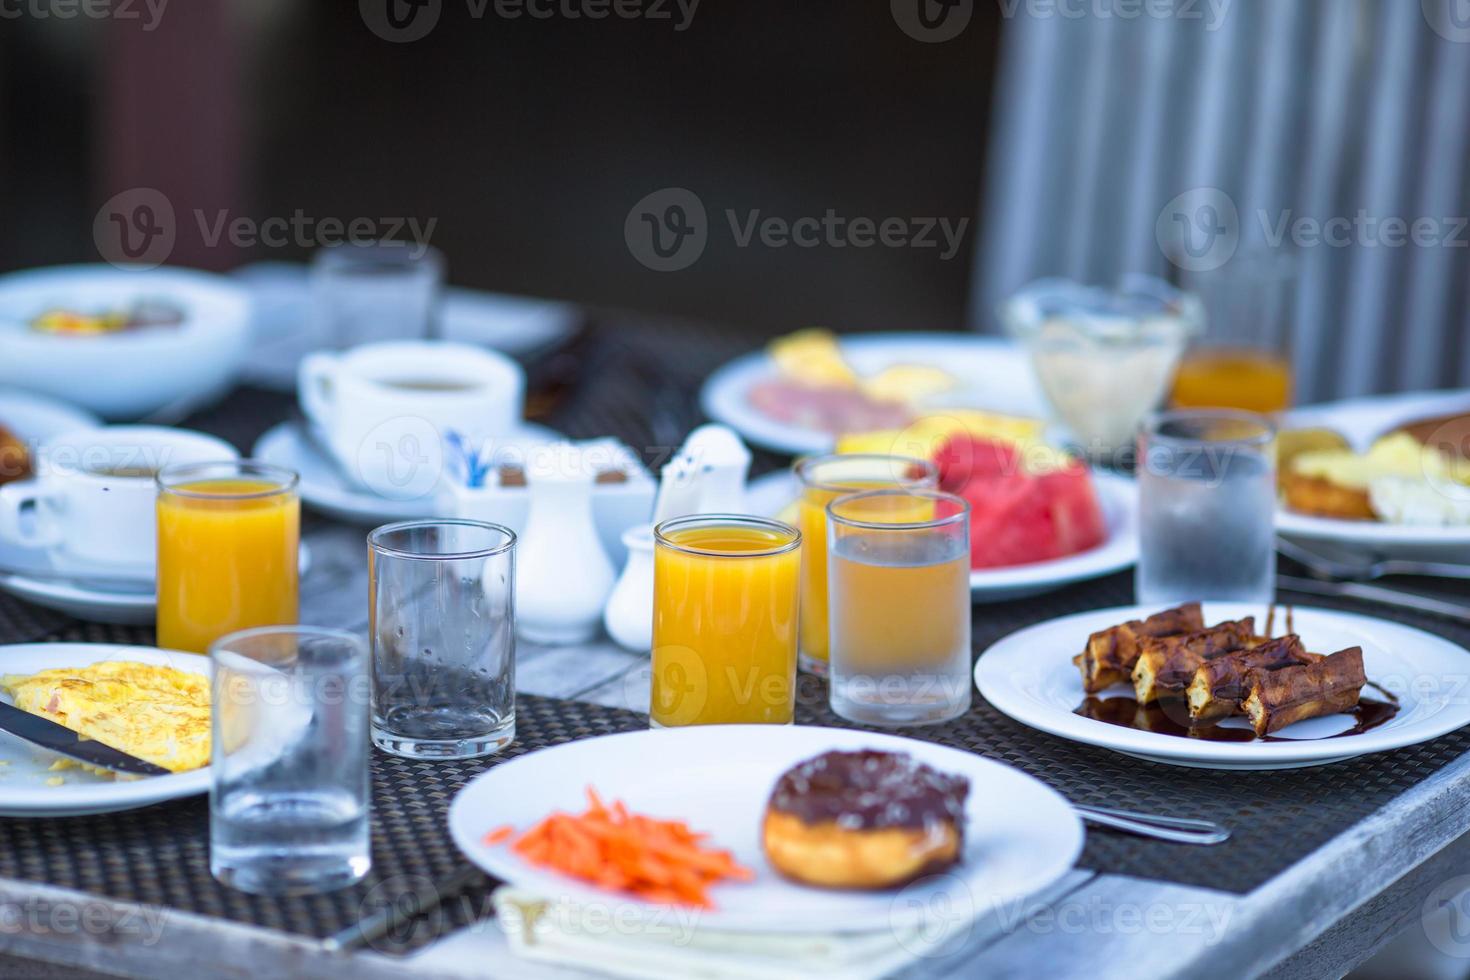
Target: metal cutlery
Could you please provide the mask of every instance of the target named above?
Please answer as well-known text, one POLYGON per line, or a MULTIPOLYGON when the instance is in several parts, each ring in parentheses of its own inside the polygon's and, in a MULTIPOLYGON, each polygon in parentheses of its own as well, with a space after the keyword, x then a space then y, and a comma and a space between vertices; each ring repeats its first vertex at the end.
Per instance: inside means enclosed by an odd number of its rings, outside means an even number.
POLYGON ((1277 552, 1303 565, 1314 578, 1326 581, 1349 581, 1364 582, 1391 575, 1423 576, 1470 580, 1470 565, 1442 562, 1365 558, 1358 560, 1337 559, 1311 550, 1285 538, 1277 538, 1277 552))
POLYGON ((1470 624, 1470 607, 1445 600, 1358 582, 1326 581, 1277 574, 1277 588, 1317 596, 1354 598, 1387 606, 1431 614, 1470 624))
POLYGON ((23 710, 4 702, 0 702, 0 732, 8 733, 30 743, 88 765, 104 768, 122 774, 150 776, 169 775, 168 770, 96 741, 84 738, 74 731, 41 716, 23 710))
POLYGON ((1074 809, 1088 822, 1140 836, 1182 844, 1213 845, 1228 841, 1232 835, 1229 830, 1211 821, 1196 819, 1161 816, 1116 809, 1074 804, 1074 809))

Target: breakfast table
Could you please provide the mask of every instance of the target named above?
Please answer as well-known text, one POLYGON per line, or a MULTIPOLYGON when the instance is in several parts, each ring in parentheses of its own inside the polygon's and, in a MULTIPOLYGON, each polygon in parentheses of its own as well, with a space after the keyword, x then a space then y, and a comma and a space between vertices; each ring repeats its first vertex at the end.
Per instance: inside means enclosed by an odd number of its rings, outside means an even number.
MULTIPOLYGON (((1340 975, 1468 889, 1451 881, 1470 868, 1470 734, 1463 730, 1411 748, 1319 767, 1251 772, 1172 767, 1070 742, 1023 727, 978 698, 968 714, 953 722, 904 732, 997 759, 1037 776, 1077 803, 1216 820, 1235 833, 1230 843, 1210 848, 1173 845, 1090 827, 1080 863, 1049 889, 1027 900, 983 908, 946 945, 918 951, 902 976, 1311 976, 1340 975)), ((561 977, 583 974, 516 959, 491 913, 491 882, 466 864, 442 828, 451 798, 465 780, 506 758, 584 737, 647 727, 650 659, 603 640, 564 647, 521 643, 516 653, 519 739, 503 756, 452 764, 396 759, 374 752, 374 872, 360 885, 333 895, 265 901, 228 891, 208 876, 206 801, 195 798, 97 817, 0 819, 0 972, 22 961, 46 977, 45 965, 135 976, 196 975, 333 977, 472 976, 561 977), (386 908, 401 913, 389 929, 373 928, 386 908)), ((611 435, 641 450, 653 470, 701 418, 696 391, 705 374, 749 345, 702 324, 594 312, 573 344, 531 366, 535 418, 575 439, 611 435)), ((301 585, 301 622, 365 632, 368 619, 365 529, 311 514, 301 528, 313 562, 301 585)), ((1126 571, 1032 598, 973 606, 973 648, 977 654, 1013 631, 1064 614, 1132 603, 1132 575, 1126 571)), ((299 412, 291 395, 246 384, 179 424, 219 436, 247 451, 262 432, 299 412)), ((83 622, 0 596, 0 643, 56 641, 153 644, 153 629, 83 622)), ((1433 616, 1375 608, 1352 600, 1282 594, 1283 601, 1382 615, 1470 646, 1470 627, 1433 616)), ((806 677, 798 687, 798 723, 852 727, 827 711, 824 682, 806 677)), ((755 472, 773 471, 788 460, 757 452, 755 472)), ((1457 955, 1470 956, 1465 942, 1441 937, 1457 955)))

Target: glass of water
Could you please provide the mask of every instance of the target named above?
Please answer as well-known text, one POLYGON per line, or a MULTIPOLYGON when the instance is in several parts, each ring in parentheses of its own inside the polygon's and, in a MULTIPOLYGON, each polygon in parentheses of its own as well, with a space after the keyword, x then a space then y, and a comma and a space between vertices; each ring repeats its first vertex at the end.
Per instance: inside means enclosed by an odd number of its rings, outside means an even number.
POLYGON ((1268 418, 1246 412, 1226 410, 1192 410, 1157 413, 1145 421, 1139 440, 1140 555, 1135 578, 1137 602, 1148 605, 1204 600, 1270 603, 1275 591, 1276 428, 1268 418))
POLYGON ((209 650, 212 663, 211 872, 221 883, 255 894, 302 894, 340 889, 358 881, 370 870, 367 650, 360 637, 344 631, 304 626, 269 626, 230 633, 214 641, 209 650))
POLYGON ((865 724, 891 726, 942 722, 963 714, 970 706, 971 634, 969 504, 958 496, 925 489, 883 489, 837 497, 827 507, 831 706, 842 717, 865 724))
POLYGON ((493 754, 511 743, 515 734, 514 633, 515 533, 503 526, 470 520, 418 520, 385 525, 369 534, 370 630, 372 645, 372 742, 385 751, 410 758, 463 759, 493 754))
POLYGON ((311 271, 313 315, 326 342, 340 349, 378 341, 422 339, 430 335, 444 276, 443 254, 428 245, 396 241, 350 241, 318 250, 311 271))

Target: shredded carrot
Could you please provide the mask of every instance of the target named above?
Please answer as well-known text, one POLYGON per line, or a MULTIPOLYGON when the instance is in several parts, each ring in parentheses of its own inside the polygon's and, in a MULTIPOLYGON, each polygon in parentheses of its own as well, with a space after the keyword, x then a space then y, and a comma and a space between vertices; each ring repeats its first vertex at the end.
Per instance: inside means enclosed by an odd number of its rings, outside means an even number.
POLYGON ((492 846, 508 842, 512 850, 526 860, 608 889, 624 891, 648 901, 714 908, 708 896, 709 887, 724 880, 753 881, 753 872, 737 863, 730 852, 706 846, 707 834, 693 832, 684 821, 662 820, 630 812, 620 800, 607 805, 590 785, 586 790, 587 810, 580 814, 554 812, 517 837, 514 828, 505 825, 488 832, 483 842, 492 846))

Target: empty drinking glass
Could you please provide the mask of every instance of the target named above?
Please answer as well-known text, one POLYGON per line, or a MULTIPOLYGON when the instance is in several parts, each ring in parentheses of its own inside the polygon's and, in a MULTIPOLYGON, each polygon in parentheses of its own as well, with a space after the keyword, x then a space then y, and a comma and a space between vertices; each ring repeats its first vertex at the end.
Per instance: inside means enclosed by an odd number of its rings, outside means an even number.
POLYGON ((370 870, 367 653, 364 641, 350 632, 305 626, 251 628, 221 636, 209 648, 212 663, 211 872, 228 886, 259 894, 291 894, 327 891, 352 885, 370 870))
POLYGON ((333 347, 344 348, 377 341, 419 339, 429 337, 444 275, 443 254, 429 246, 410 242, 390 241, 357 242, 351 241, 318 250, 311 267, 313 314, 321 334, 333 347))
POLYGON ((370 568, 370 631, 372 642, 372 739, 379 748, 399 756, 441 759, 473 758, 496 752, 512 742, 515 732, 514 637, 515 533, 500 525, 468 520, 420 520, 384 525, 368 535, 370 568))
POLYGON ((917 489, 884 489, 839 497, 827 506, 831 705, 837 715, 870 725, 907 725, 940 722, 962 715, 970 705, 971 634, 969 505, 961 498, 947 493, 917 489))
POLYGON ((1149 605, 1204 600, 1270 603, 1275 592, 1275 427, 1265 417, 1229 409, 1162 412, 1147 418, 1139 439, 1140 555, 1136 571, 1136 601, 1149 605))

